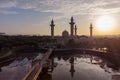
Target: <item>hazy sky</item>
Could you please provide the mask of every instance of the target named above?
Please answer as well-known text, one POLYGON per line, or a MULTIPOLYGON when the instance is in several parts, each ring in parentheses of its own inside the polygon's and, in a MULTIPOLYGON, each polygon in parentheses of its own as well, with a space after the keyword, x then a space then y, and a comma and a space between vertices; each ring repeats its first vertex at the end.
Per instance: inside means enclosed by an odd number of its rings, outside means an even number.
POLYGON ((55 35, 61 35, 62 31, 65 30, 70 31, 70 25, 69 27, 70 17, 73 16, 78 29, 78 34, 81 35, 88 35, 89 33, 89 26, 92 21, 94 29, 94 34, 97 35, 116 34, 120 34, 120 0, 0 0, 0 32, 4 32, 8 34, 32 34, 49 35, 50 33, 50 22, 52 18, 54 19, 55 23, 55 35), (105 15, 109 15, 109 16, 114 18, 116 23, 114 27, 115 27, 112 31, 104 33, 103 32, 96 29, 96 21, 100 16, 104 16, 105 15))

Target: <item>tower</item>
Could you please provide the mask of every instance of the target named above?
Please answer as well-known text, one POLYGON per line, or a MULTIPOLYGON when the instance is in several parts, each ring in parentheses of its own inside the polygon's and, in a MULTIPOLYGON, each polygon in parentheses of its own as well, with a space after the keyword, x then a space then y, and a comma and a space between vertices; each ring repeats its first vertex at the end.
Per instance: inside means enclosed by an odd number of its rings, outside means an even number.
POLYGON ((71 77, 74 77, 75 70, 74 67, 74 57, 71 57, 70 59, 71 69, 70 67, 71 77))
POLYGON ((71 22, 68 24, 70 24, 70 28, 71 36, 75 35, 74 34, 74 23, 75 25, 73 17, 71 17, 71 22))
POLYGON ((92 31, 93 27, 91 22, 90 27, 90 38, 94 37, 93 36, 93 32, 92 31))
POLYGON ((53 19, 52 20, 50 25, 51 27, 51 36, 53 39, 54 35, 54 27, 55 25, 53 19))
POLYGON ((75 36, 77 36, 77 26, 75 24, 75 36))

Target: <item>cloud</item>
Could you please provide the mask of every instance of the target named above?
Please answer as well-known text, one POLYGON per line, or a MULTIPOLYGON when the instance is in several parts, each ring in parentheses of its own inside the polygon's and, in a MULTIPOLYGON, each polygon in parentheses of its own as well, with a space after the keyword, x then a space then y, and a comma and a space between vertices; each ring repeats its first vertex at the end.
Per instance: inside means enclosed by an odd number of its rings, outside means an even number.
POLYGON ((9 8, 17 6, 16 5, 16 1, 14 0, 0 0, 0 8, 9 8))
POLYGON ((62 14, 62 16, 80 15, 92 15, 107 14, 116 13, 120 12, 120 7, 119 9, 120 5, 119 6, 120 2, 119 0, 0 0, 0 8, 9 8, 14 7, 22 9, 31 9, 35 11, 45 12, 60 13, 62 14))
POLYGON ((4 10, 0 10, 0 14, 19 14, 15 11, 10 11, 4 10))

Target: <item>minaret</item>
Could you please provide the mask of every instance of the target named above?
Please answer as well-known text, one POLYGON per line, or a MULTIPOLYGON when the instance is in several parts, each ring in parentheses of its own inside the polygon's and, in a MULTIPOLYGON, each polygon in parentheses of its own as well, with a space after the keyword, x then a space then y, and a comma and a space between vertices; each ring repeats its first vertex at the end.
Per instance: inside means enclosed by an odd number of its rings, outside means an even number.
POLYGON ((52 20, 50 25, 51 27, 51 36, 53 39, 54 35, 54 27, 55 25, 53 19, 52 20))
POLYGON ((90 38, 94 37, 93 36, 93 32, 92 31, 93 27, 91 22, 90 27, 90 38))
POLYGON ((77 26, 75 24, 75 36, 77 36, 77 26))
POLYGON ((70 24, 71 36, 75 35, 73 34, 74 32, 74 23, 75 25, 73 17, 71 17, 71 22, 68 24, 70 24))
POLYGON ((71 76, 73 79, 75 71, 74 66, 74 57, 71 57, 70 60, 71 67, 70 68, 71 76))

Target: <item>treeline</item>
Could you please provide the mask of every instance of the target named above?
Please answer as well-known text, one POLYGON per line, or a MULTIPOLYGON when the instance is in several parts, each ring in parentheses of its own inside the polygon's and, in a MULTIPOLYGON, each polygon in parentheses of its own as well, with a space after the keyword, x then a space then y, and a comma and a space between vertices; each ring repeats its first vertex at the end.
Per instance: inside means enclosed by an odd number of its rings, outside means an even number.
POLYGON ((106 38, 108 37, 100 38, 94 38, 94 39, 92 43, 90 42, 85 42, 83 41, 78 43, 78 42, 73 39, 71 39, 67 42, 66 46, 62 46, 61 44, 57 44, 57 41, 56 39, 53 39, 49 36, 26 36, 20 35, 16 36, 0 36, 0 51, 4 49, 4 50, 9 49, 27 49, 25 50, 29 49, 30 50, 34 49, 38 49, 42 47, 45 47, 46 45, 46 48, 48 43, 49 45, 54 47, 54 45, 52 44, 50 43, 56 43, 55 46, 58 48, 70 48, 68 47, 73 48, 94 48, 94 47, 98 49, 99 48, 107 48, 108 53, 109 52, 112 52, 118 54, 120 54, 120 38, 106 38), (91 45, 92 44, 94 45, 91 45))
POLYGON ((119 54, 120 56, 120 38, 115 37, 117 38, 108 38, 104 37, 106 38, 95 38, 94 43, 94 47, 99 48, 107 48, 107 51, 110 52, 114 53, 115 54, 119 54))
POLYGON ((0 36, 0 50, 5 49, 10 49, 17 48, 21 49, 19 48, 23 49, 27 49, 28 47, 29 51, 31 49, 38 49, 40 47, 45 45, 45 44, 50 42, 54 40, 50 38, 52 37, 48 36, 24 36, 18 35, 20 36, 0 36))

